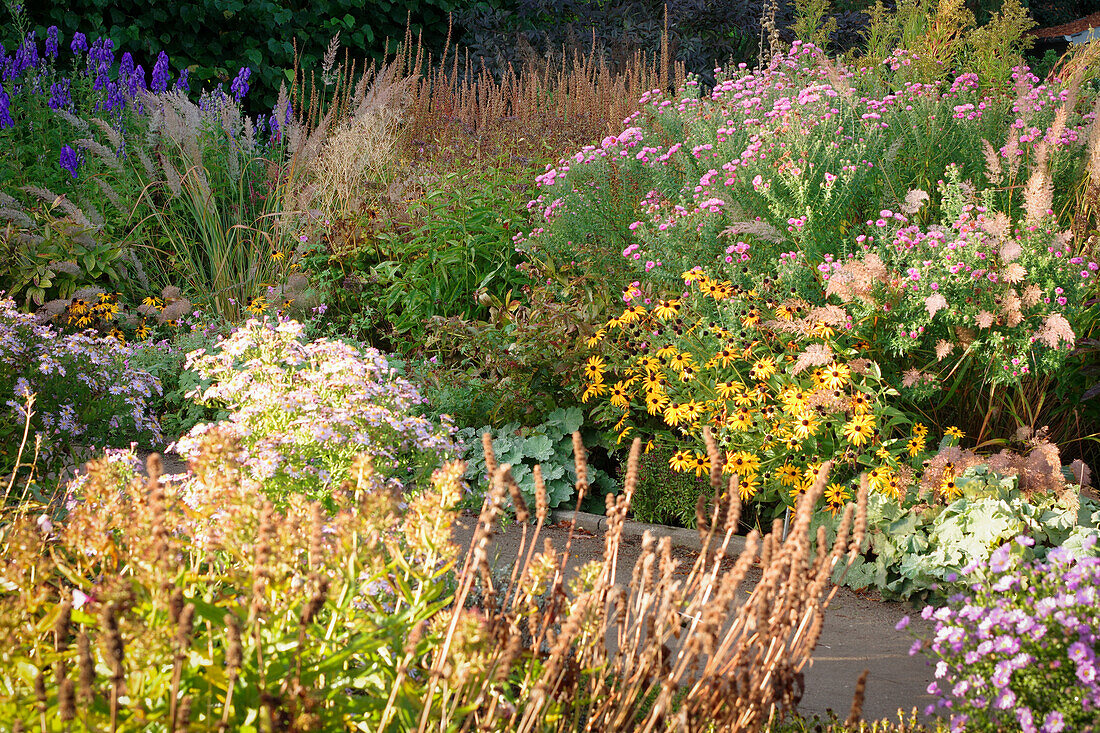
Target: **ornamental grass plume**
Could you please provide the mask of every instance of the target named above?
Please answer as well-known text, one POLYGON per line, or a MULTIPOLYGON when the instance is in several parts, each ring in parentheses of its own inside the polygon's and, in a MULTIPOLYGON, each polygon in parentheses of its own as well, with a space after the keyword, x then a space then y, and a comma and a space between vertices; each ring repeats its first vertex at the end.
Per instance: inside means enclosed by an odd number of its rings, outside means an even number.
MULTIPOLYGON (((116 454, 91 463, 83 483, 73 488, 67 518, 45 526, 20 513, 0 517, 4 591, 0 596, 0 676, 10 695, 0 696, 0 718, 18 729, 55 714, 72 730, 237 730, 254 723, 278 731, 335 730, 352 721, 369 731, 468 729, 504 731, 605 730, 757 730, 795 708, 832 593, 829 577, 859 552, 866 523, 867 482, 856 505, 847 505, 832 549, 809 538, 813 506, 825 488, 830 465, 824 465, 797 508, 789 534, 749 535, 746 550, 734 560, 731 547, 741 508, 737 492, 722 474, 723 456, 707 430, 714 503, 706 508, 703 550, 683 570, 669 543, 647 535, 627 588, 615 584, 622 529, 637 482, 641 440, 633 441, 623 495, 609 497, 604 557, 567 574, 569 552, 538 544, 548 514, 540 480, 533 527, 526 526, 509 578, 499 579, 488 561, 504 502, 526 509, 507 464, 497 465, 464 563, 449 539, 455 503, 463 493, 461 464, 444 464, 430 480, 398 498, 362 457, 328 510, 295 496, 279 509, 262 498, 247 472, 216 470, 234 462, 244 466, 239 441, 212 430, 187 476, 161 476, 153 459, 145 479, 116 454), (737 591, 760 553, 763 578, 747 595, 737 591)), ((579 502, 583 497, 588 459, 575 433, 579 502)))
MULTIPOLYGON (((550 548, 533 554, 543 522, 541 517, 532 534, 525 532, 517 556, 526 558, 505 583, 494 580, 486 563, 489 545, 504 497, 512 493, 509 465, 498 465, 481 514, 466 567, 459 575, 455 609, 464 605, 477 587, 483 595, 476 633, 495 640, 457 686, 452 673, 458 660, 467 658, 469 616, 453 613, 444 643, 434 651, 428 696, 443 703, 443 711, 472 710, 476 722, 493 730, 662 730, 671 725, 681 730, 759 730, 767 720, 793 710, 801 694, 802 674, 821 631, 824 611, 831 597, 829 578, 835 566, 859 551, 866 525, 867 483, 860 494, 859 507, 848 505, 835 545, 829 551, 822 540, 813 552, 808 532, 815 502, 824 490, 830 466, 824 465, 798 507, 791 530, 785 539, 773 532, 762 541, 755 531, 732 567, 726 562, 741 508, 734 477, 728 486, 722 474, 723 458, 707 430, 715 502, 707 518, 702 551, 684 576, 667 538, 659 542, 647 533, 628 589, 614 585, 623 524, 636 483, 641 440, 633 442, 623 495, 607 498, 608 529, 603 559, 580 568, 572 582, 565 579, 568 556, 550 548), (760 550, 763 578, 741 603, 737 591, 760 550), (521 653, 514 653, 517 636, 523 640, 521 653), (517 699, 515 689, 530 691, 517 699)), ((425 705, 418 721, 419 731, 437 727, 436 710, 425 705)), ((577 450, 578 476, 584 477, 584 452, 577 450)))

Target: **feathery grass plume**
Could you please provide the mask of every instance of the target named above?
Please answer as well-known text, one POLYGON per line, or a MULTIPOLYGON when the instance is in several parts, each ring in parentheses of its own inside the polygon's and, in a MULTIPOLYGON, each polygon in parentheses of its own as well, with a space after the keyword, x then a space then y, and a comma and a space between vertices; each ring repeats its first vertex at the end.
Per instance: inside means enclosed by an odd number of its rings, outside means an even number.
POLYGON ((53 110, 54 114, 64 120, 81 133, 91 133, 91 128, 88 121, 61 108, 53 110))
POLYGON ((88 215, 63 195, 59 196, 44 188, 35 186, 25 186, 20 188, 47 204, 50 209, 58 208, 65 212, 75 223, 87 230, 96 230, 102 228, 102 217, 95 211, 94 216, 101 222, 97 227, 88 215))
POLYGON ((727 236, 738 236, 744 234, 750 234, 770 242, 777 243, 781 243, 787 239, 778 229, 767 223, 762 221, 739 221, 731 224, 722 231, 720 235, 727 236))
POLYGON ((1004 172, 999 155, 987 139, 981 139, 983 154, 985 159, 988 178, 990 182, 997 183, 1002 179, 1004 172))
POLYGON ((903 202, 899 207, 902 212, 909 214, 915 214, 921 209, 925 202, 930 200, 928 193, 920 189, 913 189, 908 191, 903 202))
POLYGON ((82 138, 73 142, 82 148, 91 152, 100 160, 117 172, 121 173, 123 169, 122 165, 119 160, 117 152, 91 138, 82 138))
POLYGON ((0 207, 0 221, 5 221, 14 223, 26 228, 33 228, 37 225, 31 217, 21 210, 3 207, 0 207))
POLYGON ((121 148, 123 144, 123 139, 121 133, 104 120, 95 116, 91 121, 107 138, 112 145, 117 149, 121 148))

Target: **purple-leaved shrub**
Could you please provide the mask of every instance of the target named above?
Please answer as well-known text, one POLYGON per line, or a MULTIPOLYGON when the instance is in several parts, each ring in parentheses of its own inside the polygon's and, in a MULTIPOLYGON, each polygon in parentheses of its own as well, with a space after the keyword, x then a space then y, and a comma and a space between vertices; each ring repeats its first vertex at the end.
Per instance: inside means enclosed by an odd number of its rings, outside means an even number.
POLYGON ((397 376, 381 352, 370 348, 361 350, 341 341, 322 339, 306 342, 299 321, 250 319, 208 352, 201 348, 188 355, 187 368, 196 371, 205 382, 191 395, 204 405, 225 408, 230 414, 224 422, 199 424, 175 443, 175 449, 186 458, 198 457, 203 436, 218 426, 240 441, 244 465, 274 498, 284 498, 293 492, 322 498, 348 478, 355 455, 365 452, 372 456, 374 470, 398 488, 413 478, 424 478, 454 446, 451 437, 453 428, 445 418, 439 425, 418 413, 417 407, 426 401, 410 382, 397 376))

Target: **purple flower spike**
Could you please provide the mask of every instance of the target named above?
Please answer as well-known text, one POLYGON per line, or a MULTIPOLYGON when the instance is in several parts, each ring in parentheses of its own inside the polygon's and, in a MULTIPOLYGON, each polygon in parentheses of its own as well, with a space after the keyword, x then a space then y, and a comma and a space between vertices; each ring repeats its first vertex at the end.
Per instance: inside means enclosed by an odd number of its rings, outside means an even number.
POLYGON ((58 54, 59 40, 58 36, 59 32, 57 26, 50 26, 47 30, 47 34, 45 46, 46 55, 52 58, 57 58, 58 54))
POLYGON ((51 95, 48 104, 51 109, 69 109, 72 103, 71 90, 71 81, 67 78, 62 78, 57 82, 53 83, 50 88, 51 95))
POLYGON ((235 99, 240 102, 249 90, 248 80, 252 70, 248 67, 242 67, 238 75, 231 85, 231 91, 235 99))
POLYGON ((10 114, 10 100, 2 86, 0 86, 0 129, 7 127, 15 127, 14 121, 10 114))
POLYGON ((68 171, 75 180, 78 176, 78 172, 82 161, 82 157, 79 152, 68 145, 62 147, 60 154, 60 166, 68 171))
POLYGON ((129 52, 124 52, 120 62, 119 74, 120 80, 127 81, 133 72, 135 67, 135 63, 132 56, 129 52))
POLYGON ((170 75, 169 68, 169 57, 163 51, 159 53, 158 58, 153 68, 150 83, 150 89, 155 93, 166 92, 170 75))
POLYGON ((180 75, 175 84, 175 89, 184 93, 190 92, 189 83, 189 68, 184 68, 180 70, 180 75))
POLYGON ((74 55, 88 50, 86 35, 80 32, 75 32, 70 45, 71 50, 74 55))

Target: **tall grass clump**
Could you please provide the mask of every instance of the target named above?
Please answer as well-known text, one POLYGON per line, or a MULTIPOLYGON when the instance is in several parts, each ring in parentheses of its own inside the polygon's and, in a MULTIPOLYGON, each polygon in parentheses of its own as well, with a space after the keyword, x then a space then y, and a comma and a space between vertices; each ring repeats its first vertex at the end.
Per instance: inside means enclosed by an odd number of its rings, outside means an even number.
MULTIPOLYGON (((68 730, 181 729, 331 730, 352 720, 366 729, 396 731, 473 727, 495 730, 575 730, 579 726, 620 730, 691 729, 754 730, 797 705, 800 673, 811 657, 831 595, 829 574, 853 557, 863 539, 866 498, 848 508, 836 544, 812 550, 809 531, 813 501, 825 486, 825 467, 787 534, 751 535, 745 552, 731 565, 723 562, 740 514, 736 493, 718 500, 706 521, 704 550, 684 574, 668 543, 647 537, 628 588, 614 585, 622 525, 636 479, 640 442, 632 448, 625 495, 611 499, 604 557, 567 576, 569 552, 537 547, 549 511, 540 490, 533 511, 489 451, 493 481, 466 557, 451 544, 452 508, 463 492, 461 464, 443 464, 427 482, 401 497, 385 489, 366 454, 336 497, 334 513, 296 498, 275 509, 240 460, 241 446, 229 432, 209 432, 187 475, 163 476, 158 458, 149 459, 146 479, 124 453, 90 463, 85 479, 71 487, 65 518, 8 513, 0 525, 6 581, 0 604, 4 685, 11 693, 0 700, 2 718, 27 731, 55 720, 68 730), (488 561, 500 513, 509 502, 524 526, 524 538, 507 581, 496 579, 488 561), (745 596, 737 591, 758 554, 764 578, 745 596)), ((585 452, 574 435, 579 495, 587 488, 585 452)), ((712 485, 718 494, 726 489, 712 442, 712 485)))

